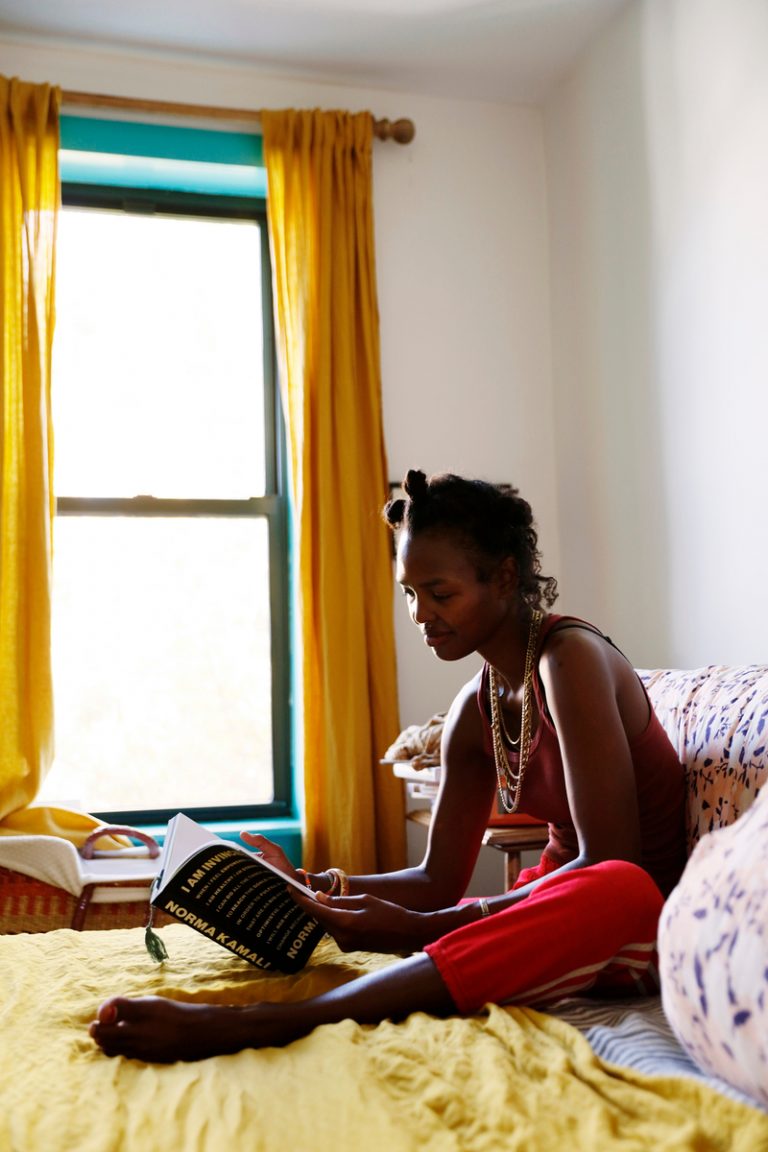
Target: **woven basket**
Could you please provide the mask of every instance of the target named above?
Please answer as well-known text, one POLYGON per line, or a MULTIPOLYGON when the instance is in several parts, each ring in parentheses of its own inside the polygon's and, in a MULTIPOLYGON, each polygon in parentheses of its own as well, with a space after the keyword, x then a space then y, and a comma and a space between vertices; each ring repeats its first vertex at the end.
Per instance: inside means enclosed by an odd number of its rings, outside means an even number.
MULTIPOLYGON (((107 929, 143 926, 147 923, 149 888, 146 900, 130 901, 92 902, 93 889, 85 889, 81 897, 76 897, 62 889, 9 869, 0 868, 0 933, 7 934, 44 932, 59 928, 90 929, 107 929)), ((156 911, 155 924, 169 921, 156 911)), ((136 887, 135 880, 129 886, 136 887)))
MULTIPOLYGON (((119 889, 134 891, 143 887, 135 878, 121 882, 87 885, 78 897, 63 889, 12 869, 0 867, 0 934, 39 933, 61 928, 80 930, 128 928, 147 925, 151 883, 146 883, 146 896, 134 899, 119 896, 119 889), (115 890, 113 899, 109 899, 111 890, 115 890)), ((87 859, 94 854, 93 846, 101 835, 121 833, 138 838, 147 843, 154 857, 160 850, 154 840, 133 829, 106 825, 90 836, 80 853, 87 859)), ((155 910, 154 926, 170 923, 172 918, 155 910)))

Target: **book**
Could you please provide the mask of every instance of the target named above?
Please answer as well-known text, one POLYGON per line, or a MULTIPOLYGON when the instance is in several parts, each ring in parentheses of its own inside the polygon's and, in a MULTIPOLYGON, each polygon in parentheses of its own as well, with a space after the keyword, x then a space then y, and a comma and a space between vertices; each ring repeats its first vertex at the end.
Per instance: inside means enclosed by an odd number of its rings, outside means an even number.
POLYGON ((325 931, 290 895, 291 884, 306 895, 306 888, 257 854, 217 836, 180 812, 169 821, 159 869, 150 894, 150 902, 153 907, 196 930, 258 968, 293 973, 302 969, 325 931))

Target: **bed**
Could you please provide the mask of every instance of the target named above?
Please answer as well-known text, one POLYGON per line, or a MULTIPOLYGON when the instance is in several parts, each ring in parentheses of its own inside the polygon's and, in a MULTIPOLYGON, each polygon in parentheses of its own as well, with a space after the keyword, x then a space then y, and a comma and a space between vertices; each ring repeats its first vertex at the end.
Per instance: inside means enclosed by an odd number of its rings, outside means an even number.
POLYGON ((462 1149, 495 1152, 502 1148, 578 1152, 649 1149, 682 1152, 753 1152, 768 1148, 768 1114, 717 1090, 682 1068, 668 1068, 662 1077, 601 1062, 582 1033, 592 1008, 582 1002, 563 1006, 568 1020, 523 1009, 491 1006, 475 1018, 438 1020, 417 1012, 403 1023, 361 1027, 349 1022, 323 1027, 289 1046, 166 1066, 103 1057, 86 1033, 98 1001, 116 991, 238 1003, 270 998, 291 999, 330 987, 389 960, 374 955, 343 955, 325 940, 302 974, 290 977, 261 974, 205 938, 178 924, 162 928, 171 958, 161 967, 147 959, 141 929, 9 936, 0 940, 3 1058, 0 1148, 17 1152, 154 1152, 246 1152, 387 1150, 393 1152, 462 1149))
MULTIPOLYGON (((102 1055, 86 1031, 99 1003, 112 994, 158 994, 180 999, 232 1003, 305 998, 393 960, 373 954, 341 954, 330 939, 322 940, 306 968, 295 977, 262 973, 190 929, 173 923, 160 928, 170 956, 161 966, 148 959, 142 928, 77 932, 65 928, 47 933, 0 936, 0 1005, 2 1042, 0 1148, 4 1152, 209 1152, 310 1152, 441 1152, 445 1150, 550 1152, 768 1152, 768 1077, 762 1099, 694 1062, 670 1026, 668 1009, 659 998, 601 1003, 586 997, 562 1002, 545 1014, 526 1008, 489 1005, 475 1017, 440 1020, 418 1012, 401 1022, 359 1027, 350 1021, 322 1027, 288 1046, 159 1067, 102 1055)), ((690 845, 711 843, 721 822, 730 835, 759 808, 768 813, 768 792, 753 805, 766 773, 768 669, 644 673, 662 720, 673 734, 690 771, 690 845)), ((695 975, 693 997, 697 996, 699 955, 682 967, 695 975)), ((755 921, 762 948, 768 932, 764 917, 755 921)), ((681 978, 679 996, 692 996, 681 978)))

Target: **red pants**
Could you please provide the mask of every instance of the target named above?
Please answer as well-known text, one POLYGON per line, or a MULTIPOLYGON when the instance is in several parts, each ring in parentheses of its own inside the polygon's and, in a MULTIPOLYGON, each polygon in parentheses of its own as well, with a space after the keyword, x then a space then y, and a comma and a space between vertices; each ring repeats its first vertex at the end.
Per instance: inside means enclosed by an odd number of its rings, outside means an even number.
MULTIPOLYGON (((608 861, 547 877, 524 901, 458 929, 426 947, 461 1014, 474 1014, 487 1003, 523 1003, 534 1007, 592 989, 604 995, 650 994, 658 991, 656 940, 657 924, 664 900, 659 888, 643 869, 626 861, 608 861)), ((526 877, 521 875, 516 887, 531 879, 531 869, 526 877)))

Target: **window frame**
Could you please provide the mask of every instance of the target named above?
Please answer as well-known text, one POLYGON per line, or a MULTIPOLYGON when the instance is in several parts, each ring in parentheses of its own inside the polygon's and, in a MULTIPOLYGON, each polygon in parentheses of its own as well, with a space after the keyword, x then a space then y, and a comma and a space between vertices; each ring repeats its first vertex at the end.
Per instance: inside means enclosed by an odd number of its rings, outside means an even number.
MULTIPOLYGON (((213 191, 197 192, 172 188, 134 186, 122 177, 114 184, 82 182, 62 176, 62 206, 176 216, 254 220, 260 225, 265 425, 265 495, 243 499, 191 499, 148 496, 120 497, 87 497, 72 493, 56 497, 56 516, 219 517, 252 517, 266 520, 269 540, 272 697, 272 770, 275 798, 268 804, 186 807, 181 802, 177 808, 202 823, 215 824, 220 832, 230 825, 257 821, 263 827, 290 832, 297 819, 292 704, 290 561, 290 517, 284 425, 278 391, 272 299, 272 283, 265 196, 213 191)), ((93 814, 104 821, 142 827, 163 826, 175 810, 163 809, 98 811, 93 814)), ((214 137, 219 134, 171 129, 167 131, 178 138, 180 132, 214 137)), ((152 126, 156 141, 158 126, 152 126)))

